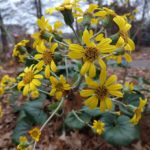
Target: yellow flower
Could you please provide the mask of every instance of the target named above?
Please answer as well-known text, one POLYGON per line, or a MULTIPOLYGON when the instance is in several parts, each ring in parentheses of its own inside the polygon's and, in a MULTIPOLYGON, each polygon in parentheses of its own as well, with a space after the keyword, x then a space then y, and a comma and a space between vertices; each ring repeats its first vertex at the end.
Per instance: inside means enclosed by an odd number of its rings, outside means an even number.
POLYGON ((102 69, 99 78, 99 83, 94 81, 89 77, 85 77, 87 85, 91 88, 86 89, 81 91, 80 94, 82 97, 86 97, 89 99, 85 100, 84 104, 90 108, 91 109, 93 109, 100 105, 100 111, 103 112, 107 109, 110 110, 112 109, 112 102, 110 98, 110 95, 118 97, 122 97, 123 95, 120 90, 122 89, 122 85, 116 83, 117 79, 116 75, 111 75, 106 81, 106 70, 104 69, 102 69))
POLYGON ((130 122, 134 124, 135 125, 139 123, 137 122, 139 122, 141 118, 141 114, 143 111, 144 107, 147 103, 147 99, 144 99, 140 98, 139 106, 135 109, 134 114, 130 121, 132 121, 130 122))
POLYGON ((18 84, 18 88, 20 91, 23 86, 23 95, 25 95, 25 97, 28 93, 37 89, 37 87, 41 85, 41 83, 40 79, 44 78, 43 77, 43 76, 39 74, 40 70, 37 70, 36 66, 35 66, 31 65, 33 66, 27 67, 25 68, 24 72, 19 75, 19 76, 23 78, 22 81, 21 80, 18 84))
POLYGON ((2 118, 3 114, 3 112, 1 104, 0 105, 0 118, 2 118))
POLYGON ((17 145, 17 150, 27 150, 28 145, 28 141, 26 137, 27 136, 21 136, 19 139, 19 145, 17 145))
POLYGON ((118 53, 117 55, 113 55, 112 58, 112 59, 116 60, 119 65, 122 61, 122 59, 125 59, 128 63, 132 62, 132 58, 130 54, 128 52, 124 51, 124 49, 126 45, 122 37, 120 37, 117 42, 116 45, 117 48, 121 49, 120 54, 118 53))
POLYGON ((29 131, 29 133, 33 140, 35 140, 37 143, 39 141, 41 134, 41 132, 39 128, 36 127, 34 128, 33 129, 29 131))
POLYGON ((44 32, 42 29, 41 31, 37 32, 36 31, 33 35, 32 33, 32 38, 34 39, 33 48, 40 49, 42 47, 44 47, 46 40, 43 36, 44 32))
POLYGON ((95 16, 94 13, 94 11, 98 9, 98 5, 96 4, 89 4, 89 5, 88 9, 84 12, 80 7, 75 8, 76 11, 74 15, 77 19, 77 20, 79 23, 83 22, 85 16, 86 18, 86 16, 89 17, 91 19, 90 22, 92 24, 97 24, 98 22, 98 21, 95 16))
POLYGON ((109 44, 113 41, 111 39, 107 38, 102 38, 100 42, 98 44, 94 44, 96 43, 90 41, 91 38, 93 34, 92 30, 90 33, 88 30, 85 30, 83 33, 82 39, 86 46, 84 47, 77 44, 70 44, 69 47, 70 51, 68 55, 71 59, 82 59, 84 63, 80 71, 81 76, 82 75, 85 75, 88 71, 90 77, 94 77, 96 74, 96 68, 94 64, 98 62, 102 69, 104 68, 105 70, 106 66, 104 62, 100 57, 101 54, 107 54, 112 52, 117 48, 114 46, 109 44))
POLYGON ((52 85, 52 90, 51 88, 50 94, 51 96, 55 96, 57 100, 60 100, 62 98, 66 91, 70 90, 72 88, 70 86, 66 81, 63 75, 60 75, 60 77, 58 81, 55 77, 51 76, 50 79, 50 81, 52 85))
POLYGON ((50 48, 49 49, 45 47, 45 46, 40 49, 37 49, 37 50, 39 54, 37 54, 33 57, 40 62, 37 64, 37 68, 42 68, 45 64, 45 77, 48 78, 50 77, 50 71, 56 72, 57 68, 55 63, 54 60, 54 54, 55 50, 58 46, 58 44, 56 43, 52 43, 50 48))
POLYGON ((114 19, 113 19, 116 24, 118 25, 119 29, 119 33, 122 38, 123 39, 125 44, 124 49, 127 50, 131 51, 135 49, 135 45, 132 39, 129 38, 128 30, 129 31, 131 27, 131 24, 128 23, 123 16, 118 16, 118 14, 115 18, 114 16, 114 19))
POLYGON ((31 98, 34 99, 38 98, 39 96, 40 95, 38 90, 34 90, 36 91, 32 91, 31 94, 31 98))
POLYGON ((15 46, 13 50, 13 52, 12 56, 15 57, 19 58, 20 63, 21 62, 25 62, 24 61, 27 56, 28 55, 25 47, 29 41, 30 40, 23 40, 21 41, 17 44, 15 46))
POLYGON ((11 77, 8 75, 4 75, 1 80, 0 82, 2 83, 0 83, 1 87, 5 88, 6 87, 11 87, 16 81, 16 79, 12 77, 11 77))
POLYGON ((46 20, 44 16, 41 17, 41 18, 37 20, 37 23, 39 27, 41 30, 45 30, 49 28, 49 24, 47 18, 46 20))
POLYGON ((94 120, 92 128, 95 129, 96 133, 100 134, 101 135, 105 130, 105 124, 101 121, 97 120, 99 121, 95 120, 94 120))

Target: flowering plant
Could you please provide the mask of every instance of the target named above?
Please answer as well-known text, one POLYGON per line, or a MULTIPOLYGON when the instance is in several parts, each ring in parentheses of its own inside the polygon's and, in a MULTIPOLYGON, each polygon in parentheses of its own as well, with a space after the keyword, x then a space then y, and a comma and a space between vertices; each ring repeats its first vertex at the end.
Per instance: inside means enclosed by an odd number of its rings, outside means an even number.
MULTIPOLYGON (((64 3, 57 7, 48 9, 46 12, 51 14, 57 11, 62 14, 65 23, 73 32, 73 38, 66 39, 62 29, 63 23, 57 20, 52 27, 43 15, 37 22, 37 23, 40 30, 32 35, 33 40, 32 51, 28 49, 30 41, 24 40, 17 44, 13 51, 13 56, 25 64, 25 69, 18 76, 16 81, 9 79, 14 84, 13 91, 17 90, 25 96, 26 102, 19 108, 17 110, 20 114, 16 128, 14 129, 13 140, 18 144, 17 149, 25 150, 30 145, 34 145, 33 149, 35 149, 37 143, 40 139, 42 131, 52 118, 55 115, 61 111, 64 121, 65 127, 72 129, 81 129, 86 126, 90 128, 95 132, 100 135, 106 140, 113 145, 119 146, 126 145, 134 140, 139 138, 138 124, 141 118, 141 115, 147 102, 143 95, 138 93, 134 88, 133 84, 127 83, 124 85, 119 82, 115 73, 110 75, 107 71, 109 63, 112 60, 120 64, 122 61, 131 62, 132 60, 130 53, 135 49, 135 45, 130 36, 129 32, 131 28, 131 24, 128 22, 128 18, 124 15, 120 16, 114 10, 104 7, 100 7, 96 4, 90 4, 87 9, 88 10, 83 11, 80 6, 80 1, 64 0, 64 3), (45 99, 49 101, 48 108, 51 113, 49 117, 43 108, 45 99), (134 96, 136 96, 136 102, 134 105, 132 102, 134 96), (69 111, 65 111, 65 107, 70 107, 69 111), (68 101, 73 104, 69 106, 68 101), (77 102, 80 102, 79 106, 77 106, 77 102), (114 29, 115 30, 110 32, 110 29, 114 29)), ((7 92, 10 82, 6 82, 6 78, 2 78, 0 84, 0 93, 1 95, 7 92)))

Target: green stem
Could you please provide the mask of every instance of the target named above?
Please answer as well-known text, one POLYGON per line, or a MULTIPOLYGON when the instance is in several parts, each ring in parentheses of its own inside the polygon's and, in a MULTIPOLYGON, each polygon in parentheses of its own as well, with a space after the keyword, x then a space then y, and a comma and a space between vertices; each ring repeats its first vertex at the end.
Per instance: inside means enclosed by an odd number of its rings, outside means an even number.
POLYGON ((84 120, 81 119, 73 109, 72 112, 77 119, 82 123, 90 127, 91 129, 92 127, 92 126, 84 121, 84 120))
MULTIPOLYGON (((40 129, 40 131, 42 131, 48 123, 50 121, 60 108, 64 102, 64 96, 57 107, 49 117, 45 122, 40 129)), ((37 144, 36 140, 34 143, 33 150, 35 150, 37 144)))
POLYGON ((73 26, 74 25, 70 26, 72 30, 75 35, 78 42, 79 43, 82 45, 81 41, 80 41, 79 37, 76 32, 73 26))

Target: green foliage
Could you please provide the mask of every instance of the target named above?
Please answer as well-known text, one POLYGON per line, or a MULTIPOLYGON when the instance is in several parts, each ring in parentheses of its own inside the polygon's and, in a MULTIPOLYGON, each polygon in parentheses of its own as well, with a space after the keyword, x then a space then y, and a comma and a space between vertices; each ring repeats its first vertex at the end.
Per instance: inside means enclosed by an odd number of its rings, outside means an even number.
POLYGON ((89 123, 91 119, 91 116, 86 113, 78 112, 76 112, 76 113, 80 119, 84 121, 85 123, 84 123, 80 121, 79 122, 79 118, 78 120, 77 117, 73 114, 75 113, 72 112, 68 113, 68 114, 65 120, 66 121, 64 121, 67 126, 72 129, 79 129, 83 128, 86 124, 87 123, 89 123))
POLYGON ((116 116, 108 113, 104 115, 103 114, 102 120, 105 124, 105 131, 103 135, 103 138, 109 142, 111 144, 118 147, 127 145, 131 143, 133 141, 137 139, 139 139, 139 131, 138 127, 130 123, 130 118, 126 116, 122 115, 123 116, 116 116))
POLYGON ((12 137, 12 138, 15 143, 19 143, 19 137, 27 134, 27 130, 28 132, 32 126, 35 125, 35 126, 37 125, 41 125, 46 121, 47 117, 46 113, 43 110, 43 103, 46 97, 45 95, 41 94, 39 98, 33 101, 29 101, 24 104, 23 105, 20 110, 19 115, 19 116, 16 127, 14 130, 12 137))

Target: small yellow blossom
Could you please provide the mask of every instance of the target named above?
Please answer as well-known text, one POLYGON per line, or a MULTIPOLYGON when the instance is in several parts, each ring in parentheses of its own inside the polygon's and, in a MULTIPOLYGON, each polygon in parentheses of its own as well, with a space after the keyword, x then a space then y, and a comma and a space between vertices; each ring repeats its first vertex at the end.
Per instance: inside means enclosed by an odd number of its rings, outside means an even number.
POLYGON ((99 121, 95 120, 94 120, 92 128, 97 132, 95 133, 101 134, 99 135, 103 134, 103 133, 105 130, 105 124, 101 121, 97 120, 99 121))
POLYGON ((113 19, 116 24, 118 25, 119 29, 120 38, 121 36, 122 38, 123 39, 125 44, 124 49, 126 50, 133 51, 135 49, 135 45, 132 39, 129 38, 129 34, 128 33, 131 27, 131 23, 130 25, 123 16, 116 15, 118 16, 114 17, 114 19, 113 19))
POLYGON ((29 133, 33 140, 35 140, 37 142, 40 140, 41 132, 39 128, 36 127, 34 128, 33 129, 29 131, 29 133))
POLYGON ((40 80, 44 77, 40 74, 38 73, 41 71, 36 68, 38 67, 31 65, 33 66, 27 67, 25 68, 24 72, 19 75, 19 76, 23 78, 22 81, 21 80, 18 84, 18 88, 20 91, 23 87, 23 95, 25 95, 26 96, 29 92, 34 91, 38 88, 37 87, 41 85, 41 81, 40 80))
POLYGON ((48 78, 50 77, 50 71, 56 72, 57 68, 55 63, 54 60, 54 53, 56 49, 58 46, 58 44, 56 43, 52 43, 50 48, 46 48, 45 46, 43 47, 40 48, 42 49, 37 49, 38 53, 39 54, 36 54, 34 58, 40 62, 37 64, 38 69, 39 68, 43 68, 41 67, 45 66, 45 77, 48 78))
POLYGON ((52 90, 51 88, 50 94, 51 96, 55 96, 57 100, 60 100, 65 93, 65 91, 67 91, 71 89, 70 85, 67 83, 63 75, 60 75, 60 77, 58 81, 56 78, 52 76, 50 77, 50 81, 52 85, 52 90))
POLYGON ((111 39, 107 38, 102 38, 100 42, 97 44, 96 44, 90 40, 93 34, 93 32, 91 31, 85 30, 83 33, 82 39, 86 46, 84 47, 77 44, 70 44, 69 47, 70 51, 68 55, 71 59, 82 59, 84 63, 80 71, 81 76, 82 75, 85 75, 88 71, 90 77, 94 77, 96 74, 96 70, 95 63, 97 63, 97 61, 103 70, 104 68, 105 70, 106 66, 104 62, 100 57, 101 54, 107 54, 112 52, 117 48, 109 43, 113 42, 112 41, 111 39))
POLYGON ((28 145, 28 141, 26 137, 27 136, 21 136, 19 139, 19 145, 17 145, 17 150, 27 150, 28 145))
POLYGON ((140 120, 142 116, 141 115, 142 111, 143 113, 144 107, 147 103, 147 99, 144 99, 140 98, 139 106, 135 109, 134 114, 130 121, 132 121, 130 122, 134 124, 134 125, 138 124, 138 123, 140 120))
POLYGON ((17 44, 15 46, 13 50, 13 55, 12 53, 13 57, 15 57, 19 58, 20 63, 21 62, 25 62, 24 61, 28 54, 27 53, 26 47, 25 47, 29 41, 30 40, 23 40, 21 41, 17 44))
POLYGON ((89 77, 86 77, 86 82, 89 87, 89 89, 82 90, 80 93, 80 94, 82 97, 86 97, 89 99, 85 100, 84 104, 90 108, 90 109, 94 109, 95 108, 99 105, 100 105, 100 111, 103 112, 107 109, 110 110, 112 109, 112 102, 110 96, 110 95, 118 97, 122 97, 123 95, 121 91, 120 90, 122 89, 122 85, 115 82, 117 81, 117 75, 111 75, 106 81, 106 75, 107 77, 106 71, 107 70, 103 69, 100 74, 99 79, 99 83, 94 81, 89 77))

